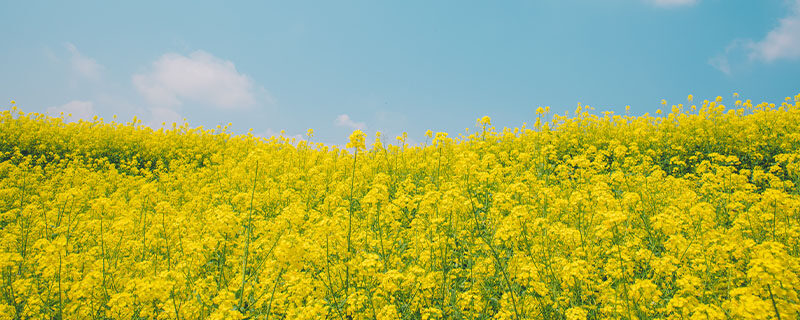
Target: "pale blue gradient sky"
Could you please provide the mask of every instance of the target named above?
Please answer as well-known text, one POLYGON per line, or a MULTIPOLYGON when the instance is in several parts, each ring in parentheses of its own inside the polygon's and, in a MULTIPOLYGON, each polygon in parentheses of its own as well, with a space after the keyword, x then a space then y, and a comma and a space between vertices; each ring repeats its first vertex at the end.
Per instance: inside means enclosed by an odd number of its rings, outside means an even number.
POLYGON ((623 111, 627 104, 635 114, 654 111, 663 97, 671 104, 684 102, 688 93, 698 98, 729 97, 735 91, 755 101, 779 101, 800 91, 800 1, 770 0, 567 0, 490 2, 452 1, 332 1, 239 2, 139 1, 121 5, 98 1, 0 1, 0 99, 5 103, 14 98, 25 111, 68 110, 82 114, 117 115, 126 120, 136 114, 151 124, 186 117, 191 124, 209 127, 230 122, 239 133, 250 129, 265 135, 285 129, 288 135, 300 134, 313 127, 320 142, 342 143, 353 128, 362 128, 367 132, 382 131, 391 137, 405 131, 419 141, 426 130, 460 133, 480 116, 490 115, 496 125, 512 127, 533 121, 536 107, 549 105, 556 113, 574 109, 578 101, 601 110, 623 111))

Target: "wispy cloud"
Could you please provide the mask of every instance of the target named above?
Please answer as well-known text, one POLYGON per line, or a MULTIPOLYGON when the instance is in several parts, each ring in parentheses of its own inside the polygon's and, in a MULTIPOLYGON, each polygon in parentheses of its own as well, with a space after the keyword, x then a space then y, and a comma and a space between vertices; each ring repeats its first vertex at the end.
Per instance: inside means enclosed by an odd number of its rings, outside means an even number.
POLYGON ((672 7, 687 6, 696 4, 699 0, 647 0, 657 6, 664 7, 672 7))
POLYGON ((719 55, 709 59, 708 63, 713 67, 723 73, 727 75, 731 75, 731 70, 727 55, 719 55))
POLYGON ((94 103, 91 101, 85 101, 73 100, 63 105, 50 107, 46 109, 46 113, 52 116, 59 116, 63 112, 65 117, 71 115, 70 120, 76 120, 80 119, 89 120, 96 114, 94 108, 94 103))
POLYGON ((136 74, 132 76, 132 81, 137 90, 151 103, 160 107, 173 107, 182 105, 186 101, 207 104, 215 107, 227 109, 252 106, 257 102, 254 83, 250 77, 239 72, 231 61, 220 59, 204 51, 196 51, 187 56, 174 53, 165 54, 152 63, 151 70, 142 74, 136 74))
POLYGON ((349 127, 347 128, 362 130, 366 129, 366 123, 362 122, 357 122, 351 119, 349 115, 345 114, 342 114, 336 117, 334 124, 337 126, 344 127, 349 127))
POLYGON ((712 58, 708 61, 711 66, 728 75, 733 74, 732 65, 729 61, 743 63, 760 61, 759 62, 771 63, 780 60, 793 60, 800 59, 800 0, 792 0, 789 5, 790 9, 788 15, 778 20, 777 26, 768 32, 761 40, 755 41, 751 39, 738 39, 733 41, 726 47, 724 52, 712 58))
POLYGON ((720 54, 709 59, 708 62, 711 66, 723 73, 729 76, 732 72, 731 67, 729 60, 732 59, 735 61, 741 60, 742 48, 749 46, 750 41, 742 40, 735 40, 726 46, 724 52, 720 54))
POLYGON ((70 64, 73 71, 81 76, 95 81, 100 80, 104 67, 95 61, 95 60, 84 55, 77 49, 75 45, 71 43, 67 43, 65 46, 70 53, 70 64))
POLYGON ((795 59, 800 58, 800 0, 795 0, 792 5, 791 12, 789 15, 779 20, 778 26, 770 31, 761 41, 753 42, 750 46, 750 55, 751 59, 758 59, 767 62, 771 62, 781 59, 795 59))

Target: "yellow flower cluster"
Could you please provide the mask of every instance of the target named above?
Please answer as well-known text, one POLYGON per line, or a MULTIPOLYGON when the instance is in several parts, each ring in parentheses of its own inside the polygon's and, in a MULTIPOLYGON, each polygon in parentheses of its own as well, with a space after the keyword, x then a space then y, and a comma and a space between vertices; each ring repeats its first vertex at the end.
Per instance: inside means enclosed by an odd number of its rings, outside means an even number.
POLYGON ((379 136, 369 149, 364 132, 354 132, 346 149, 293 139, 232 135, 226 127, 206 129, 174 124, 171 129, 150 130, 135 119, 127 123, 88 121, 66 123, 64 119, 20 111, 15 105, 0 115, 0 319, 270 319, 608 319, 796 319, 800 313, 800 94, 777 105, 738 100, 730 109, 719 98, 689 106, 673 105, 658 117, 591 113, 592 107, 580 105, 573 115, 551 115, 548 108, 537 109, 534 127, 496 129, 487 116, 477 120, 478 129, 457 135, 427 132, 433 143, 409 147, 405 133, 393 143, 379 136))

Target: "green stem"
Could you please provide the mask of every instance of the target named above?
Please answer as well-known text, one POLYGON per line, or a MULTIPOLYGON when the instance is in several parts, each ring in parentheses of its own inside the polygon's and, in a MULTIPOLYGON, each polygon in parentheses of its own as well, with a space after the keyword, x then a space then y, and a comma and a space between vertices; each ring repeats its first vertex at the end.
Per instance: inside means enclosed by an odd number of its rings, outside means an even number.
POLYGON ((345 298, 346 300, 349 292, 350 280, 349 264, 351 257, 352 246, 351 241, 352 229, 353 207, 353 199, 354 187, 356 164, 358 152, 358 147, 356 147, 354 157, 353 165, 352 169, 352 173, 349 204, 348 226, 347 239, 347 258, 345 264, 346 271, 345 290, 345 298))
MULTIPOLYGON (((248 258, 249 245, 251 240, 252 217, 254 194, 255 192, 259 165, 257 161, 255 171, 255 172, 250 204, 250 209, 248 215, 248 219, 246 229, 246 241, 244 251, 244 256, 242 266, 242 275, 241 292, 238 306, 240 311, 242 310, 244 294, 245 294, 246 274, 246 270, 248 258)), ((274 288, 273 293, 274 295, 274 288)))
POLYGON ((268 303, 268 305, 265 319, 269 319, 270 314, 271 312, 271 308, 277 286, 280 281, 282 275, 285 271, 285 269, 281 269, 277 277, 273 287, 270 299, 268 303))
POLYGON ((777 320, 781 320, 781 317, 774 298, 771 288, 769 284, 767 284, 767 288, 770 296, 771 302, 775 312, 777 320))

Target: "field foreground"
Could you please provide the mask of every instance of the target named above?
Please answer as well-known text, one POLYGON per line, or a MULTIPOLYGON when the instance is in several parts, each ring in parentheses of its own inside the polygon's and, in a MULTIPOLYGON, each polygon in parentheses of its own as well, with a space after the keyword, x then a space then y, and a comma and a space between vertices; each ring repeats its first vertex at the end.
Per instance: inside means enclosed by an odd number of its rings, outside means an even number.
POLYGON ((13 109, 0 114, 0 319, 276 319, 600 319, 605 318, 800 319, 800 98, 799 94, 778 105, 737 101, 727 108, 720 98, 693 106, 678 105, 658 116, 594 115, 581 106, 571 116, 553 115, 539 108, 534 125, 497 131, 486 117, 471 131, 459 136, 428 132, 429 140, 418 146, 406 146, 405 137, 368 139, 358 130, 345 149, 313 143, 312 130, 305 141, 231 134, 226 128, 206 129, 180 125, 168 130, 151 130, 136 120, 129 123, 83 121, 75 123, 13 109))

